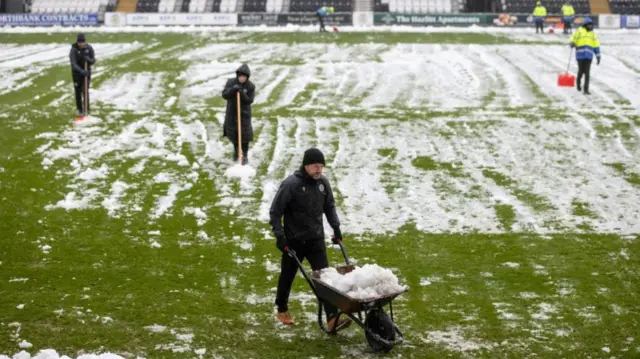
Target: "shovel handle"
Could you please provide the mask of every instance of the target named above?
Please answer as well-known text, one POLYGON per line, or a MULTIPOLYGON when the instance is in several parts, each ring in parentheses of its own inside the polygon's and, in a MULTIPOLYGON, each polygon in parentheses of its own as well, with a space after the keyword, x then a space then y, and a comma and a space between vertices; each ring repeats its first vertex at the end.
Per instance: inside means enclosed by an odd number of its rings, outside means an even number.
POLYGON ((573 52, 573 48, 571 48, 568 61, 567 68, 565 72, 567 74, 568 74, 571 61, 571 59, 573 52))

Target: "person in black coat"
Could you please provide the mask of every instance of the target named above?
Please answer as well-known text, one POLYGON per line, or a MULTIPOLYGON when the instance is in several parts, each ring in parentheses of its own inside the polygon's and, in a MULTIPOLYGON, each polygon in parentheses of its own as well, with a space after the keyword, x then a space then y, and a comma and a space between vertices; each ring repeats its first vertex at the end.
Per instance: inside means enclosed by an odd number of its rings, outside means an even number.
MULTIPOLYGON (((289 249, 294 250, 301 261, 307 258, 313 270, 320 270, 328 267, 327 253, 324 237, 323 214, 334 231, 334 242, 343 240, 340 228, 340 223, 336 210, 332 189, 327 178, 322 175, 325 162, 324 154, 318 149, 312 148, 305 151, 302 166, 295 173, 284 180, 275 196, 270 209, 270 222, 273 232, 276 237, 276 247, 282 252, 281 267, 275 303, 278 311, 277 318, 281 323, 291 325, 293 321, 288 311, 288 301, 293 281, 298 269, 297 263, 289 254, 289 249)), ((337 308, 330 303, 325 302, 324 306, 327 317, 327 324, 330 329, 342 330, 351 324, 350 318, 337 321, 337 308)))
POLYGON ((84 109, 85 83, 85 77, 87 80, 87 88, 90 87, 91 72, 91 68, 95 63, 95 53, 91 45, 88 44, 83 33, 78 34, 76 43, 72 44, 70 52, 70 60, 72 71, 72 78, 74 86, 76 105, 79 116, 87 115, 89 110, 89 103, 88 88, 86 92, 87 96, 87 109, 84 109))
POLYGON ((235 78, 228 79, 222 92, 222 97, 227 100, 225 121, 222 134, 230 140, 234 147, 234 160, 238 161, 238 135, 237 112, 237 93, 240 93, 241 117, 241 125, 243 164, 248 164, 248 152, 249 142, 253 141, 253 130, 251 120, 251 104, 253 103, 255 94, 255 86, 249 79, 251 74, 248 64, 243 64, 237 69, 235 78))

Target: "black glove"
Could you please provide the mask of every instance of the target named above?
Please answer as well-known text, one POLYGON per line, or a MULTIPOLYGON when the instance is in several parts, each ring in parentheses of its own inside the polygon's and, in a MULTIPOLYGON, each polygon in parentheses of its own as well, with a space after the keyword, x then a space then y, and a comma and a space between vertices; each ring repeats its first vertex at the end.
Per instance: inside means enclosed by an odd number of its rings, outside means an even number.
POLYGON ((80 72, 79 72, 81 76, 85 77, 89 76, 89 72, 85 70, 80 70, 80 72))
POLYGON ((332 242, 335 244, 339 244, 337 243, 342 242, 342 234, 340 228, 336 228, 335 230, 334 228, 334 235, 332 238, 332 242))
POLYGON ((232 88, 233 91, 236 92, 240 91, 242 89, 242 85, 240 84, 235 84, 232 88))
POLYGON ((573 48, 577 47, 576 46, 575 43, 570 43, 570 47, 573 48))
POLYGON ((601 61, 601 57, 599 55, 597 58, 597 65, 599 65, 601 61))
POLYGON ((288 249, 287 245, 287 241, 285 236, 283 235, 281 235, 276 237, 276 247, 281 251, 284 253, 286 252, 286 249, 288 249))
POLYGON ((83 57, 85 61, 90 63, 93 62, 93 59, 89 56, 88 55, 83 57))

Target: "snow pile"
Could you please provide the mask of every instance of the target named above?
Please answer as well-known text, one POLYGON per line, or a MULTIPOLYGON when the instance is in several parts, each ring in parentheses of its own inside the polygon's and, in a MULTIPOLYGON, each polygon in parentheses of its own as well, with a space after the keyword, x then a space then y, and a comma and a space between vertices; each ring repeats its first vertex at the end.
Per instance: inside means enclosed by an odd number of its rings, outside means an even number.
POLYGON ((234 178, 250 178, 255 176, 256 172, 256 171, 253 167, 245 165, 245 166, 238 164, 235 165, 227 169, 226 174, 227 177, 234 178))
POLYGON ((321 281, 331 286, 353 298, 362 300, 375 298, 405 291, 408 287, 400 285, 398 279, 391 270, 379 266, 375 264, 371 265, 367 264, 362 267, 357 267, 351 272, 342 275, 334 268, 327 268, 321 271, 321 281))
MULTIPOLYGON (((31 356, 31 354, 25 351, 22 351, 14 355, 13 358, 28 359, 72 359, 65 355, 60 356, 55 350, 51 349, 45 349, 38 352, 35 356, 31 356)), ((78 359, 125 359, 119 355, 108 353, 102 354, 84 354, 78 357, 78 359)), ((0 359, 9 359, 10 357, 0 354, 0 359)))

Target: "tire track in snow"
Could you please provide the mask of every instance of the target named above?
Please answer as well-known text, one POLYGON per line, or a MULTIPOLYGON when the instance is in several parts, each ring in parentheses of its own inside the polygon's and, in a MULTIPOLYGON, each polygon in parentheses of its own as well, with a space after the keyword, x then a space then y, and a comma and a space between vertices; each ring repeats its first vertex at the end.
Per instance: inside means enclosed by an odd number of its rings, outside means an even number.
POLYGON ((144 72, 140 73, 128 73, 116 80, 110 79, 92 91, 92 96, 94 100, 112 104, 118 109, 135 110, 135 111, 151 109, 162 96, 160 95, 163 91, 163 83, 164 73, 155 73, 144 72))
POLYGON ((483 66, 484 71, 495 72, 502 80, 504 87, 500 88, 496 92, 497 97, 503 101, 505 106, 513 107, 524 106, 535 104, 535 97, 528 88, 524 85, 522 77, 518 74, 518 69, 513 66, 497 53, 498 49, 496 48, 484 46, 474 46, 473 49, 477 51, 481 60, 487 66, 483 66))

